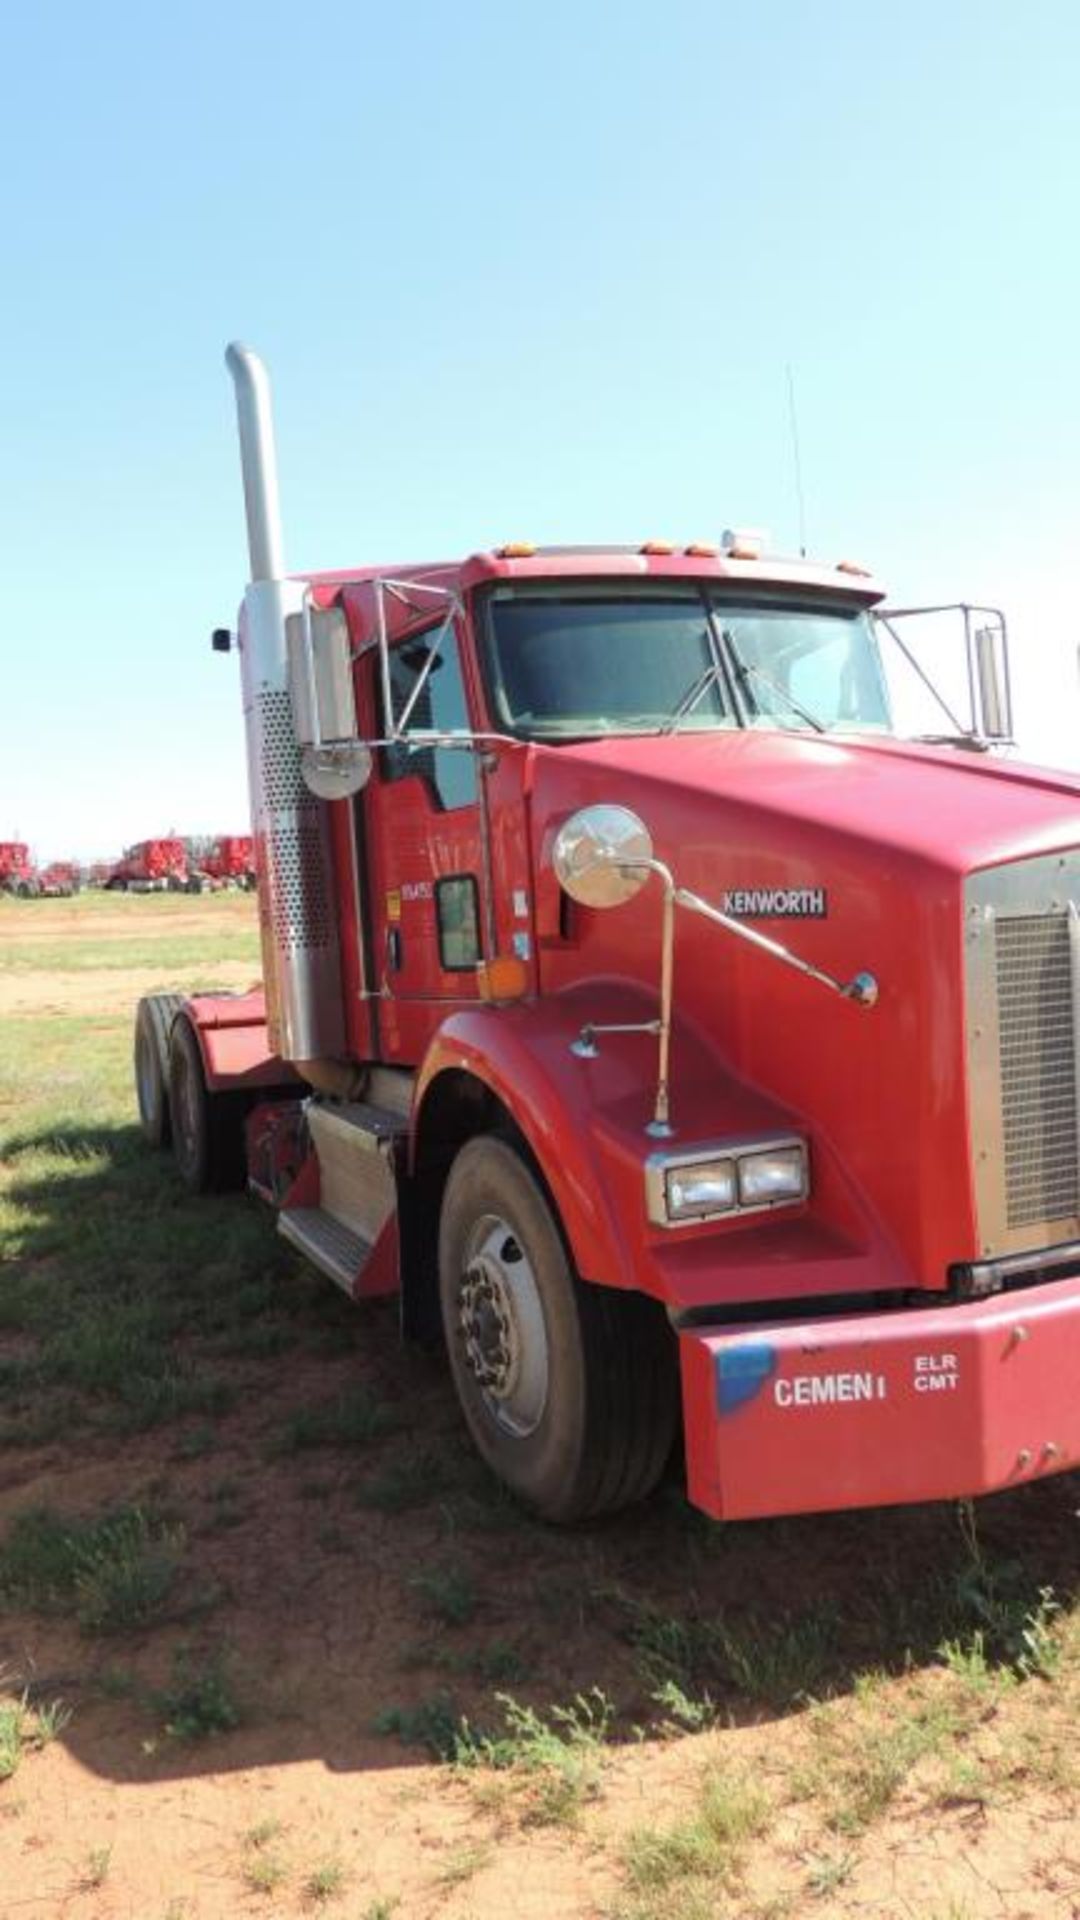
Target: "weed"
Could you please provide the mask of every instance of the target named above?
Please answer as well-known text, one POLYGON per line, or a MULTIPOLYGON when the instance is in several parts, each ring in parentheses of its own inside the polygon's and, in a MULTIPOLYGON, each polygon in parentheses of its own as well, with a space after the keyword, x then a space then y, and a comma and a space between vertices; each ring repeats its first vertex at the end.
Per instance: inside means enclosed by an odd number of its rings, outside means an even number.
POLYGON ((852 1875, 857 1864, 856 1856, 849 1851, 838 1855, 820 1854, 811 1860, 806 1882, 808 1890, 817 1897, 825 1898, 847 1882, 852 1875))
POLYGON ((283 1832, 283 1823, 275 1818, 268 1818, 249 1829, 244 1836, 245 1846, 258 1850, 266 1848, 276 1839, 280 1838, 283 1832))
POLYGON ((366 1445, 390 1431, 394 1424, 394 1417, 389 1407, 378 1401, 365 1385, 357 1385, 349 1388, 333 1399, 318 1406, 300 1409, 291 1415, 282 1429, 279 1445, 282 1452, 324 1447, 354 1447, 366 1445))
POLYGON ((17 1769, 28 1741, 28 1717, 24 1700, 0 1702, 0 1781, 9 1779, 17 1769))
POLYGON ((197 1657, 188 1649, 181 1647, 174 1656, 172 1681, 169 1687, 154 1697, 154 1705, 162 1717, 166 1733, 175 1740, 191 1742, 233 1730, 240 1724, 241 1714, 230 1689, 220 1653, 197 1657))
POLYGON ((279 1855, 272 1850, 272 1843, 282 1835, 283 1827, 279 1820, 271 1818, 258 1823, 244 1834, 244 1842, 247 1853, 243 1868, 244 1881, 252 1892, 272 1893, 288 1879, 288 1868, 279 1855))
POLYGON ((332 1859, 323 1863, 309 1874, 303 1882, 302 1892, 307 1901, 313 1904, 320 1905, 342 1894, 346 1883, 346 1871, 340 1860, 332 1859))
POLYGON ((438 1885, 445 1889, 450 1889, 464 1884, 484 1868, 492 1857, 492 1847, 482 1842, 467 1842, 452 1850, 446 1857, 437 1876, 438 1885))
POLYGON ((276 1891, 288 1878, 288 1868, 278 1855, 270 1851, 260 1850, 246 1860, 243 1869, 243 1875, 246 1885, 254 1892, 267 1894, 276 1891))
POLYGON ((200 1459, 213 1450, 217 1443, 217 1435, 215 1429, 208 1425, 201 1425, 190 1429, 178 1439, 176 1450, 177 1457, 186 1460, 200 1459))
POLYGON ((37 1745, 44 1746, 50 1744, 61 1733, 71 1720, 71 1710, 61 1701, 57 1701, 37 1703, 34 1708, 35 1737, 37 1745))
POLYGON ((78 1886, 81 1891, 91 1891, 101 1888, 105 1883, 109 1874, 113 1849, 111 1845, 92 1849, 87 1857, 86 1863, 79 1877, 78 1886))
POLYGON ((956 1637, 943 1641, 938 1652, 955 1672, 965 1661, 974 1674, 993 1665, 1012 1671, 1018 1678, 1052 1678, 1060 1665, 1061 1646, 1053 1628, 1062 1608, 1052 1588, 1044 1585, 1032 1591, 1024 1568, 1018 1560, 991 1562, 982 1544, 972 1502, 960 1502, 958 1512, 963 1558, 955 1579, 955 1606, 961 1627, 956 1637))
POLYGON ((434 1567, 414 1577, 410 1582, 411 1587, 422 1596, 426 1604, 426 1611, 445 1626, 460 1626, 470 1622, 476 1610, 477 1600, 474 1580, 468 1570, 458 1564, 449 1564, 441 1567, 434 1567))
POLYGON ((696 1810, 689 1819, 665 1828, 645 1828, 630 1836, 623 1856, 628 1885, 637 1893, 663 1893, 689 1879, 691 1893, 703 1891, 703 1885, 730 1887, 737 1880, 746 1843, 763 1830, 770 1810, 766 1796, 744 1777, 710 1772, 704 1778, 696 1810))
POLYGON ((399 1900, 395 1897, 382 1896, 374 1898, 364 1909, 358 1920, 391 1920, 399 1905, 399 1900))
POLYGON ((464 1768, 484 1767, 521 1774, 530 1788, 527 1818, 534 1824, 567 1824, 576 1821, 586 1801, 599 1793, 599 1758, 615 1712, 612 1704, 598 1688, 576 1695, 568 1706, 551 1706, 547 1718, 504 1693, 495 1695, 504 1715, 504 1727, 500 1733, 482 1733, 462 1722, 457 1736, 455 1759, 464 1768))
POLYGON ((708 1694, 695 1698, 686 1693, 676 1680, 668 1679, 655 1689, 652 1696, 656 1704, 661 1707, 673 1725, 680 1730, 692 1732, 700 1731, 712 1724, 716 1717, 716 1708, 708 1694))

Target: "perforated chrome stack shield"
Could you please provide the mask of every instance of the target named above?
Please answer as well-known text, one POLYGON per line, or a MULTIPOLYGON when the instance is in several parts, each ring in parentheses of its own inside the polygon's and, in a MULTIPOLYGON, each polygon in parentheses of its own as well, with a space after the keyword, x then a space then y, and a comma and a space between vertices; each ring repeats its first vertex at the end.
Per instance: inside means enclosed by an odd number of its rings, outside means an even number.
POLYGON ((1016 863, 970 876, 965 887, 965 937, 970 1120, 979 1236, 984 1257, 1024 1251, 1080 1239, 1080 855, 1073 852, 1016 863))
POLYGON ((299 607, 301 587, 292 581, 252 583, 245 596, 241 654, 255 854, 259 881, 260 925, 271 1042, 285 1059, 304 1060, 338 1056, 344 1049, 341 983, 326 809, 304 786, 293 725, 283 638, 285 616, 299 607))

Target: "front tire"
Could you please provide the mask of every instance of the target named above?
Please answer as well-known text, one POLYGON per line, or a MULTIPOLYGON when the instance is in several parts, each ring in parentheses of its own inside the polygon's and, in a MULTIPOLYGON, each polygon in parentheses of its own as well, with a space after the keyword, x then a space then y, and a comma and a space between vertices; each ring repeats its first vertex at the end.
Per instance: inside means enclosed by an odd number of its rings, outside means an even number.
POLYGON ((443 1200, 439 1248, 441 1306, 452 1375, 467 1426, 483 1459, 514 1493, 548 1520, 567 1522, 617 1509, 644 1497, 656 1483, 670 1452, 679 1408, 673 1335, 661 1307, 644 1296, 581 1283, 573 1271, 555 1214, 539 1182, 518 1152, 503 1140, 484 1135, 465 1144, 452 1165, 443 1200))

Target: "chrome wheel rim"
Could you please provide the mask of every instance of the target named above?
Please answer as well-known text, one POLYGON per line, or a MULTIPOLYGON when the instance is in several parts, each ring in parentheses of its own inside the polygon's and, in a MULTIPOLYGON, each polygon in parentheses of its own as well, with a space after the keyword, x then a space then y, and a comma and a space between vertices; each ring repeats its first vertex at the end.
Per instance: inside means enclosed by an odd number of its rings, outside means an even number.
POLYGON ((489 1417, 506 1435, 524 1440, 538 1428, 547 1403, 549 1380, 548 1342, 540 1295, 530 1260, 513 1228, 501 1217, 489 1213, 477 1221, 469 1235, 464 1250, 458 1312, 460 1340, 464 1359, 489 1417))

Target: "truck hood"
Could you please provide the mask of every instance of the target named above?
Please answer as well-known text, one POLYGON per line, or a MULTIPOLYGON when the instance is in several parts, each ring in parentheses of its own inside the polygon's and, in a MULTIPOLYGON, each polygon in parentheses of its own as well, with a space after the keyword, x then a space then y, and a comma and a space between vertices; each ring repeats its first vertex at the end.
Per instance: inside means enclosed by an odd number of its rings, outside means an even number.
MULTIPOLYGON (((1080 779, 986 756, 877 738, 746 732, 610 739, 535 751, 532 791, 541 991, 592 993, 582 1018, 603 1023, 617 987, 638 987, 645 1009, 656 1006, 660 930, 659 888, 652 883, 616 911, 564 911, 551 859, 553 833, 574 810, 595 802, 621 803, 639 814, 678 883, 843 983, 869 972, 880 990, 870 1010, 833 994, 738 937, 691 914, 677 919, 672 1086, 678 1125, 707 1140, 722 1086, 732 1080, 810 1138, 815 1174, 814 1216, 833 1229, 845 1221, 848 1195, 868 1223, 864 1244, 883 1233, 914 1287, 942 1288, 951 1266, 987 1252, 977 1227, 971 1167, 965 917, 968 877, 982 869, 1060 855, 1080 845, 1080 779)), ((649 1067, 637 1040, 624 1043, 627 1073, 636 1067, 645 1097, 649 1067)), ((1045 872, 1039 882, 1049 909, 1054 889, 1045 872)))
POLYGON ((767 839, 769 819, 796 818, 804 829, 871 843, 883 853, 905 853, 958 873, 1080 843, 1080 777, 952 748, 924 746, 883 737, 747 731, 594 741, 556 750, 559 763, 573 762, 591 799, 599 797, 595 777, 607 775, 602 798, 638 806, 660 842, 666 838, 662 821, 677 793, 715 819, 708 800, 719 799, 759 816, 767 839))

